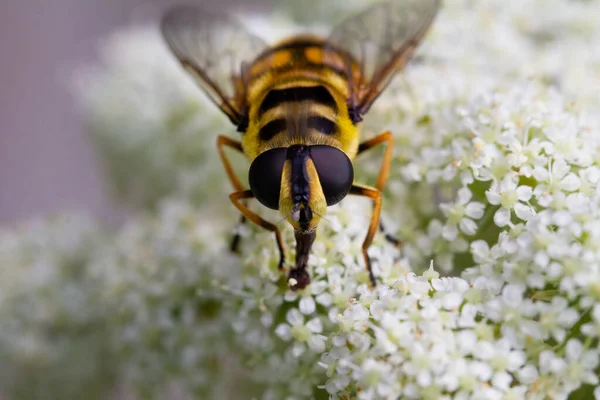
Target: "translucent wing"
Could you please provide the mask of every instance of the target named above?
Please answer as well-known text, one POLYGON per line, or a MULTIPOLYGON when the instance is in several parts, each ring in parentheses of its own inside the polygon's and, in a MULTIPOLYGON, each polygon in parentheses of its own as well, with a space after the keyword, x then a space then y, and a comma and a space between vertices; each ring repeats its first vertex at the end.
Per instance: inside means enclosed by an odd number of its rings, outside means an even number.
POLYGON ((349 103, 350 110, 360 119, 387 85, 395 73, 404 66, 427 31, 433 20, 439 6, 439 0, 390 0, 377 3, 362 13, 341 22, 334 30, 329 38, 328 42, 347 53, 347 69, 351 87, 349 103))
POLYGON ((244 69, 248 62, 253 60, 267 45, 263 40, 247 32, 242 26, 225 16, 191 6, 176 6, 168 11, 163 18, 161 26, 165 40, 183 66, 196 80, 213 102, 239 127, 245 123, 247 110, 244 76, 244 69))

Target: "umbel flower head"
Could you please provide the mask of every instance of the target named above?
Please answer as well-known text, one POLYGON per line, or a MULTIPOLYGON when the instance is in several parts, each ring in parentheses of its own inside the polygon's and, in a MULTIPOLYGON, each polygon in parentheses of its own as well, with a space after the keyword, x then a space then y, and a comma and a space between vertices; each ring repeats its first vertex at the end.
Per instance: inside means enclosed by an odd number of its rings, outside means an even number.
MULTIPOLYGON (((228 253, 227 242, 239 217, 225 199, 228 188, 212 143, 225 126, 226 118, 205 101, 184 72, 176 68, 153 27, 119 34, 108 44, 103 64, 88 81, 85 111, 117 189, 135 192, 134 202, 154 206, 131 219, 115 236, 113 243, 84 264, 92 269, 100 305, 111 311, 106 319, 122 385, 143 398, 161 398, 175 391, 189 398, 224 398, 495 399, 600 398, 599 377, 600 299, 600 109, 596 94, 600 92, 599 60, 593 46, 600 38, 599 9, 593 1, 446 1, 430 35, 404 75, 395 81, 366 116, 364 138, 389 128, 395 136, 395 151, 382 215, 389 230, 404 241, 398 249, 378 234, 370 251, 379 287, 370 289, 360 250, 372 209, 368 201, 348 198, 330 209, 319 229, 309 262, 312 285, 293 293, 277 267, 279 257, 272 235, 249 226, 239 229, 242 239, 239 257, 228 253)), ((368 156, 355 164, 357 182, 373 183, 381 160, 368 156)), ((9 314, 34 323, 35 317, 13 311, 9 314)), ((284 228, 284 240, 291 249, 294 235, 284 228)), ((17 242, 28 240, 24 234, 14 236, 17 242)), ((18 268, 22 259, 9 261, 18 268)))

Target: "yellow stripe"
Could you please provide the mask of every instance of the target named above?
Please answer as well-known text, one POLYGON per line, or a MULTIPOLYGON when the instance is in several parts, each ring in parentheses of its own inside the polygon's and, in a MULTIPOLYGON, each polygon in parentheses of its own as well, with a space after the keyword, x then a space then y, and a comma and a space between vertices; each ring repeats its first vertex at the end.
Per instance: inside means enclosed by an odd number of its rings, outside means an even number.
POLYGON ((264 58, 259 59, 251 66, 250 71, 251 78, 261 74, 267 71, 283 67, 290 64, 292 60, 292 53, 288 50, 280 50, 264 58))

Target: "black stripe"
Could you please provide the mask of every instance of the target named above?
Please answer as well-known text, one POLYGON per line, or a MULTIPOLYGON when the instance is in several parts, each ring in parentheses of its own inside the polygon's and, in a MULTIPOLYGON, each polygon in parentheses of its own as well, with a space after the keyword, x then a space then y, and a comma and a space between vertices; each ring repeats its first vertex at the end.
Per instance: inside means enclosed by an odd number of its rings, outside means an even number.
POLYGON ((336 124, 332 121, 324 117, 320 116, 309 116, 307 122, 307 126, 320 132, 327 135, 330 135, 336 132, 336 124))
POLYGON ((309 100, 313 100, 318 103, 326 105, 336 110, 337 109, 335 100, 329 91, 323 86, 314 86, 310 87, 294 87, 283 89, 279 89, 271 90, 267 95, 260 106, 259 113, 263 113, 268 110, 275 107, 284 102, 289 102, 309 100))
POLYGON ((267 141, 271 139, 276 135, 286 129, 286 121, 283 119, 275 119, 270 121, 262 127, 259 131, 259 138, 264 141, 267 141))

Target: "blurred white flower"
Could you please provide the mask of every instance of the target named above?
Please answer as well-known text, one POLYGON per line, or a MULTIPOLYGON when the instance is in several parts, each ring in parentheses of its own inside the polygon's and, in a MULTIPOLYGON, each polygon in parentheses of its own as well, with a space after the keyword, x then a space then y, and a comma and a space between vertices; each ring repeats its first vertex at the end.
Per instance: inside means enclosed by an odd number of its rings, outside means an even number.
POLYGON ((113 390, 118 364, 112 351, 110 340, 111 328, 107 323, 109 311, 100 296, 101 286, 90 267, 97 251, 108 242, 95 222, 83 214, 69 213, 42 219, 35 219, 11 228, 0 228, 0 396, 4 398, 35 399, 69 399, 82 398, 103 399, 113 390))
POLYGON ((442 233, 445 239, 452 241, 456 239, 459 229, 468 236, 473 236, 477 230, 477 226, 475 221, 479 219, 484 215, 485 205, 479 202, 470 202, 472 194, 467 187, 462 187, 457 194, 457 199, 455 204, 442 203, 440 207, 442 211, 448 219, 442 233))
POLYGON ((176 191, 192 199, 206 200, 206 186, 216 191, 225 187, 226 181, 213 173, 221 171, 216 151, 216 135, 233 130, 229 122, 201 92, 193 80, 181 67, 166 46, 157 27, 138 27, 128 32, 115 33, 105 43, 100 54, 101 66, 81 69, 76 76, 74 91, 83 107, 88 130, 102 158, 115 192, 121 199, 135 206, 156 206, 161 199, 176 191))

